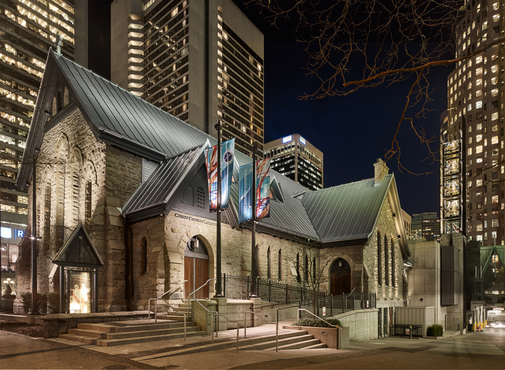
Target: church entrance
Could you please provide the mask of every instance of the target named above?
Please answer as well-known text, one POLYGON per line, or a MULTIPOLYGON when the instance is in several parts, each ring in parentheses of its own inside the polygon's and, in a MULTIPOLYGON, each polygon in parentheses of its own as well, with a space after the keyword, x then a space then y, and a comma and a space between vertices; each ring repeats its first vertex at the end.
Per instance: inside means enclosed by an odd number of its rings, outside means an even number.
POLYGON ((339 258, 332 264, 331 271, 331 295, 340 295, 344 293, 350 293, 351 289, 351 271, 350 266, 343 258, 339 258))
MULTIPOLYGON (((189 295, 204 284, 205 284, 209 277, 208 271, 209 260, 208 253, 204 244, 199 238, 195 236, 186 244, 184 255, 184 280, 188 280, 185 284, 185 298, 188 298, 189 295)), ((208 298, 209 294, 209 285, 207 285, 191 296, 191 298, 202 299, 208 298)))

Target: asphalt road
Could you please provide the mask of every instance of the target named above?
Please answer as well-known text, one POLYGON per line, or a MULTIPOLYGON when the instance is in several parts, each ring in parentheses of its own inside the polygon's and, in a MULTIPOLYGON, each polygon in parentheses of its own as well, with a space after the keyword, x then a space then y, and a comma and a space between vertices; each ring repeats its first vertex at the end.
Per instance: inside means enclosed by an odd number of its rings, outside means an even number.
POLYGON ((78 346, 73 347, 52 341, 24 336, 19 334, 0 331, 0 369, 144 369, 165 368, 188 369, 501 369, 505 369, 505 326, 501 328, 488 328, 483 332, 441 339, 412 339, 394 338, 357 342, 351 342, 351 348, 337 351, 329 349, 317 350, 299 350, 279 352, 249 351, 220 350, 198 354, 175 356, 142 362, 134 361, 135 355, 123 356, 109 354, 78 346))

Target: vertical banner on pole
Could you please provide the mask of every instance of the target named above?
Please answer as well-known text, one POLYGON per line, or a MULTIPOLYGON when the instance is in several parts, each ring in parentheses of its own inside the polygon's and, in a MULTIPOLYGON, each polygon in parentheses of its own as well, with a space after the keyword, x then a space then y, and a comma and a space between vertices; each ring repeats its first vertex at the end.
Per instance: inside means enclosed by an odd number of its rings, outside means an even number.
MULTIPOLYGON (((257 161, 256 176, 256 205, 255 209, 256 213, 256 219, 260 219, 269 216, 270 206, 270 177, 269 173, 270 167, 270 159, 264 159, 266 160, 257 161)), ((252 218, 252 214, 253 210, 251 192, 252 185, 253 167, 251 163, 240 167, 239 172, 239 223, 250 221, 252 218)))
MULTIPOLYGON (((232 180, 234 152, 234 146, 235 138, 221 144, 221 204, 221 209, 225 209, 228 207, 230 190, 232 180)), ((205 154, 205 160, 207 172, 209 199, 209 210, 212 212, 217 211, 217 145, 206 149, 205 154)))
POLYGON ((253 172, 253 168, 252 164, 247 164, 239 168, 239 223, 245 222, 251 220, 252 216, 252 200, 251 193, 253 172))
POLYGON ((270 213, 270 173, 269 175, 270 167, 270 159, 265 159, 257 162, 256 173, 256 187, 256 203, 257 201, 256 210, 256 219, 260 219, 265 217, 269 217, 270 213))

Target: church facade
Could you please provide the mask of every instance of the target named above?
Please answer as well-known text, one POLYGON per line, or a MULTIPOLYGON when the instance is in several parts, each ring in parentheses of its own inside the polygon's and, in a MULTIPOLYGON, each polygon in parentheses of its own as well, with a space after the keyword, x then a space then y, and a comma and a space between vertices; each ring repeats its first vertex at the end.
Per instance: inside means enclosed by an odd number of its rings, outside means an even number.
MULTIPOLYGON (((38 293, 59 292, 65 301, 64 310, 71 312, 103 312, 146 309, 148 299, 156 297, 187 280, 183 289, 186 296, 210 279, 216 279, 216 216, 209 212, 204 150, 216 140, 50 50, 17 184, 30 192, 29 220, 35 211, 36 225, 30 224, 27 233, 42 238, 37 243, 38 293)), ((238 223, 238 167, 252 161, 245 155, 236 151, 230 207, 222 213, 222 273, 242 277, 252 274, 251 254, 256 253, 256 276, 291 285, 310 285, 310 280, 318 280, 317 288, 327 294, 371 293, 377 296, 377 305, 385 319, 393 312, 390 308, 407 306, 407 280, 405 266, 410 254, 404 229, 400 204, 394 176, 380 159, 374 165, 372 178, 313 192, 271 170, 271 216, 258 221, 254 253, 251 243, 251 226, 238 223)), ((30 240, 23 240, 17 268, 19 292, 30 291, 31 271, 30 240)), ((209 298, 215 294, 213 283, 207 285, 195 298, 209 298)))

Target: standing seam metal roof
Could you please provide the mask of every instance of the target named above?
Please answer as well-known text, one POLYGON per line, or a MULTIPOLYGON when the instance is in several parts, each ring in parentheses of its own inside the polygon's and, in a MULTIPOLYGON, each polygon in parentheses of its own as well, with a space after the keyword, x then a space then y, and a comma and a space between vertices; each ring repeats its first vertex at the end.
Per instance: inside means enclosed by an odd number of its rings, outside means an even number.
MULTIPOLYGON (((152 153, 157 159, 162 152, 168 158, 134 194, 123 208, 123 213, 130 213, 165 203, 181 183, 193 164, 202 160, 202 146, 208 141, 214 146, 217 140, 145 101, 69 60, 50 51, 48 58, 48 65, 54 62, 66 77, 70 88, 94 132, 105 140, 111 140, 113 144, 131 151, 147 149, 146 154, 152 153)), ((311 191, 271 169, 271 177, 275 177, 283 196, 283 201, 271 200, 271 217, 259 220, 260 225, 322 242, 326 242, 367 238, 373 229, 393 177, 388 174, 380 187, 373 187, 373 179, 317 191, 311 191), (304 191, 304 196, 292 197, 304 191)), ((253 160, 236 150, 233 182, 231 193, 235 208, 238 209, 238 167, 253 160)), ((49 83, 43 77, 43 83, 49 83)))

